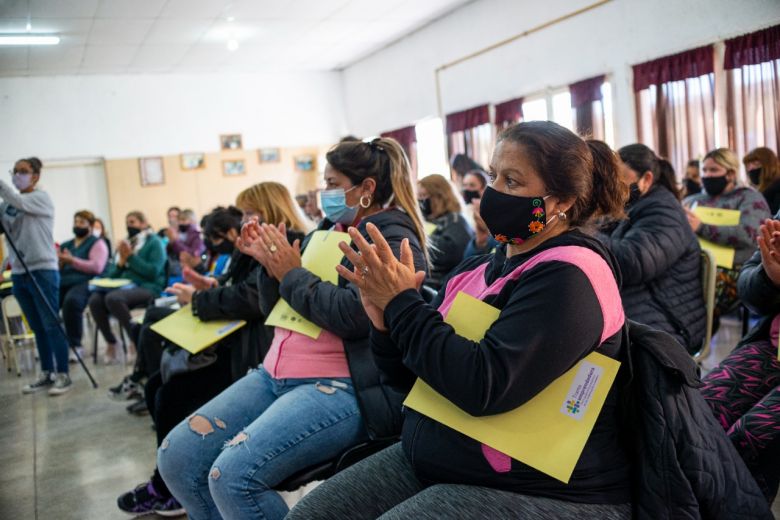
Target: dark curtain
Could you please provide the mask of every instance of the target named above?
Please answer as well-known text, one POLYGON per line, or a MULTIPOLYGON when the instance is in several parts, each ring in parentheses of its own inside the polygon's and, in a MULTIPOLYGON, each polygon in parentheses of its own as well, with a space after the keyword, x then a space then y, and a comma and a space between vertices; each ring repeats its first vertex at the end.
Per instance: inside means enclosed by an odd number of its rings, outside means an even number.
POLYGON ((406 153, 412 169, 413 179, 416 184, 417 168, 416 143, 417 143, 416 131, 414 126, 408 126, 406 127, 381 133, 381 137, 386 137, 395 139, 402 147, 406 153))
POLYGON ((724 68, 727 70, 734 69, 749 65, 754 65, 780 59, 780 24, 765 29, 728 40, 726 40, 725 45, 724 68))
MULTIPOLYGON (((580 81, 570 85, 569 89, 571 97, 571 106, 575 111, 575 125, 577 133, 583 136, 591 136, 599 139, 603 139, 604 135, 595 135, 594 128, 595 117, 593 112, 597 112, 603 120, 602 93, 601 88, 605 80, 605 75, 595 77, 580 81), (598 102, 598 107, 593 106, 598 102)), ((601 120, 597 126, 603 131, 604 124, 601 120)))
POLYGON ((484 132, 477 128, 490 122, 488 104, 447 115, 445 125, 449 150, 449 156, 453 158, 454 154, 463 153, 479 162, 484 160, 480 138, 484 132))
POLYGON ((713 45, 709 45, 673 55, 667 56, 633 66, 634 84, 634 91, 638 92, 646 89, 652 85, 660 86, 665 83, 703 76, 714 72, 713 45))
POLYGON ((523 97, 509 100, 495 105, 495 116, 494 121, 497 128, 500 131, 523 120, 523 110, 522 112, 523 97))

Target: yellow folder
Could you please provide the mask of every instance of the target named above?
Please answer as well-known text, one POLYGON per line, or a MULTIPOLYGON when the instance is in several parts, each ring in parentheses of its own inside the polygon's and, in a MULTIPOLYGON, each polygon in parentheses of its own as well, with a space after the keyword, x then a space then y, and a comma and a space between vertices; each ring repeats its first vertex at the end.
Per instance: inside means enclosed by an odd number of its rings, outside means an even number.
POLYGON ((704 224, 719 226, 734 226, 739 225, 741 212, 738 210, 723 209, 698 205, 692 210, 704 224))
MULTIPOLYGON (((349 243, 351 239, 347 233, 341 232, 320 230, 313 233, 302 256, 302 266, 325 281, 336 284, 338 280, 338 274, 335 268, 341 261, 343 254, 337 245, 342 241, 349 243)), ((284 299, 280 298, 267 318, 265 324, 269 326, 280 327, 300 333, 315 339, 319 338, 322 328, 307 320, 292 308, 284 299)))
POLYGON ((423 225, 426 236, 431 236, 437 228, 437 225, 431 222, 424 221, 423 225))
POLYGON ((190 305, 186 305, 174 313, 155 323, 151 326, 152 330, 191 353, 196 354, 243 327, 247 322, 243 320, 217 320, 205 322, 192 315, 190 305))
MULTIPOLYGON (((461 410, 420 379, 415 384, 404 405, 488 446, 563 482, 568 483, 617 374, 620 363, 599 353, 593 352, 523 405, 509 412, 485 417, 474 417, 461 410)), ((499 310, 464 293, 459 293, 445 319, 459 335, 475 341, 481 340, 489 327, 498 318, 499 310)))
POLYGON ((120 288, 132 284, 132 280, 126 279, 99 278, 98 278, 89 280, 89 285, 106 289, 111 289, 120 288))
POLYGON ((734 261, 736 250, 733 248, 715 243, 699 237, 699 243, 701 248, 712 253, 715 259, 717 266, 732 269, 734 265, 734 261))

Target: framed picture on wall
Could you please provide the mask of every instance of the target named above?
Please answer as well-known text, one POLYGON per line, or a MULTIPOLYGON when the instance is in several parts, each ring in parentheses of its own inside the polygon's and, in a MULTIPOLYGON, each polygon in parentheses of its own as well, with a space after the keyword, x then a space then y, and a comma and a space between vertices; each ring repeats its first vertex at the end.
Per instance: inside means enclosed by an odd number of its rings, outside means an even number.
POLYGON ((258 158, 260 163, 271 163, 280 161, 280 152, 279 148, 262 148, 258 150, 258 158))
POLYGON ((294 157, 294 164, 297 171, 305 172, 314 171, 316 167, 316 157, 311 154, 301 154, 294 157))
POLYGON ((223 175, 227 176, 231 176, 244 175, 246 172, 244 160, 240 159, 240 160, 222 160, 223 170, 223 175))
POLYGON ((225 134, 220 136, 220 142, 222 150, 237 150, 242 149, 242 139, 241 134, 225 134))
POLYGON ((181 154, 180 159, 181 169, 186 171, 190 170, 194 170, 201 169, 205 168, 205 153, 187 153, 185 154, 181 154))
POLYGON ((144 186, 164 185, 164 172, 163 157, 148 157, 139 159, 139 166, 141 185, 144 186))

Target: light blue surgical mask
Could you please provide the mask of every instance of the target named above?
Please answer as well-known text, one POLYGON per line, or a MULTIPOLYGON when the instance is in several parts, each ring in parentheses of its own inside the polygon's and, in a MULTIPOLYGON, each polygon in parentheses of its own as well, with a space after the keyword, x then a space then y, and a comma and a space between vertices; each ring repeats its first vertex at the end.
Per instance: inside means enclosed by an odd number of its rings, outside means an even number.
POLYGON ((327 219, 335 223, 349 225, 353 223, 358 211, 358 205, 352 207, 347 205, 346 200, 346 193, 358 187, 354 186, 346 191, 342 188, 329 190, 325 190, 320 193, 322 209, 327 219))

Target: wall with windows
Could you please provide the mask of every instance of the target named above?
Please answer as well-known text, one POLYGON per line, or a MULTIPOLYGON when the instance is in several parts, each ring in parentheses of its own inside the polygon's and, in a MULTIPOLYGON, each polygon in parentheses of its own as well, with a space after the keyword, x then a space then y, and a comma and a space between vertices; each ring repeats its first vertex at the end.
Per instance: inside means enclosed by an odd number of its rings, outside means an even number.
MULTIPOLYGON (((608 74, 610 108, 614 114, 614 145, 619 146, 636 140, 634 95, 631 85, 631 65, 664 55, 711 43, 775 24, 780 21, 780 7, 776 0, 741 0, 737 9, 731 0, 660 0, 649 2, 642 0, 614 0, 598 8, 443 71, 440 76, 442 106, 444 114, 484 103, 525 96, 528 102, 524 109, 526 119, 545 116, 562 122, 571 121, 571 114, 566 112, 566 95, 560 89, 576 81, 600 74, 608 74)), ((594 0, 546 0, 542 2, 519 2, 512 0, 477 0, 343 71, 348 128, 358 135, 368 135, 408 125, 438 115, 434 72, 437 67, 543 23, 591 4, 594 0)), ((425 146, 421 142, 417 149, 423 154, 425 146)))

